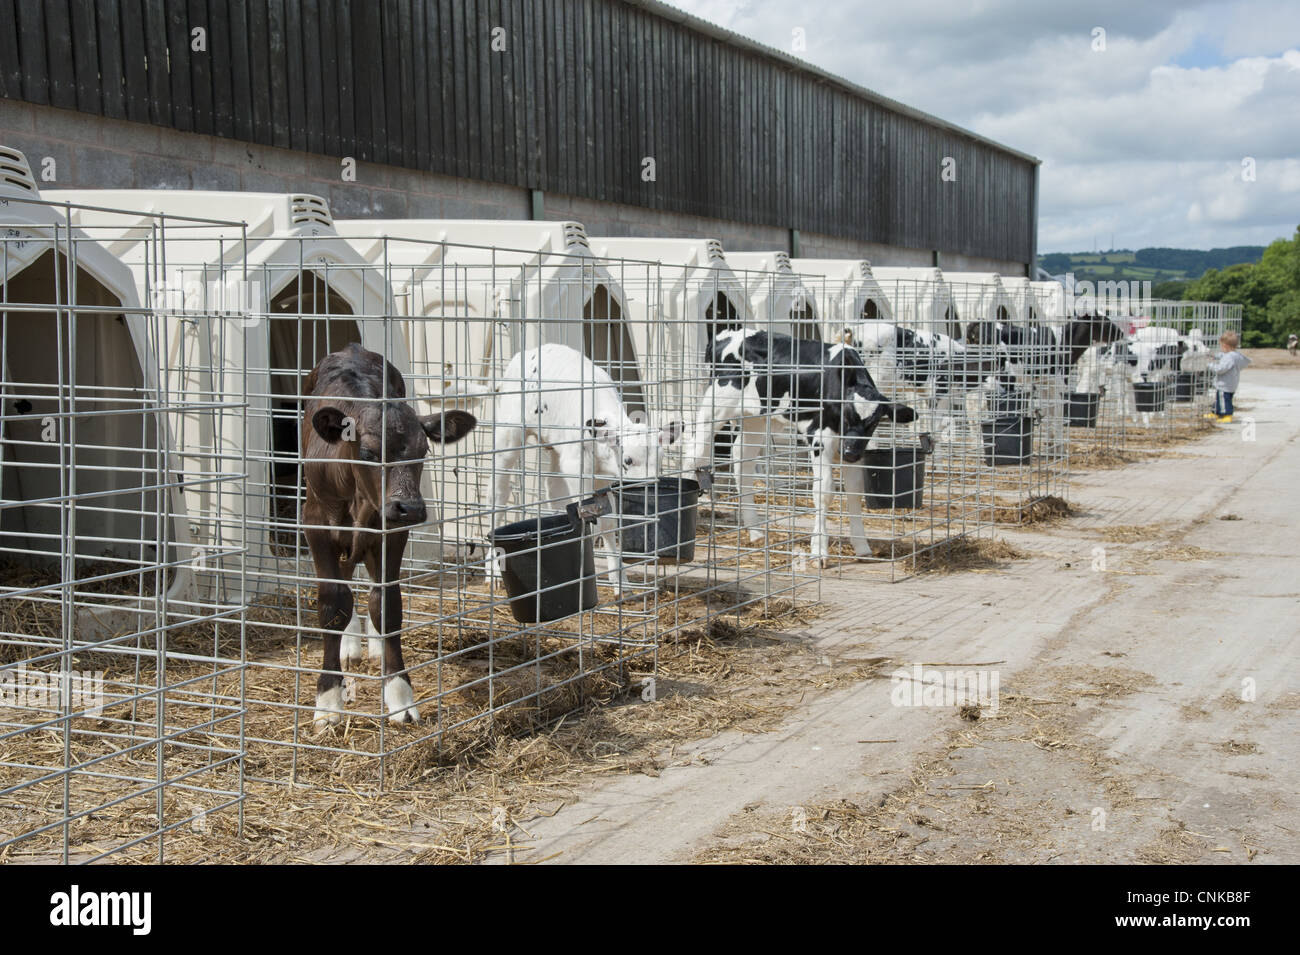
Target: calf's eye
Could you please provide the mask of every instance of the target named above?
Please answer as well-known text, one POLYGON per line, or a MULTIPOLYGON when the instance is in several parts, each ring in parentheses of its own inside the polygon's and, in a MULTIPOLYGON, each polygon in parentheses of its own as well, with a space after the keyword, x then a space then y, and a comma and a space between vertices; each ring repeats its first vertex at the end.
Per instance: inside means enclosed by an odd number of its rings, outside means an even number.
POLYGON ((632 466, 634 463, 634 459, 630 456, 626 456, 624 459, 625 466, 632 466))

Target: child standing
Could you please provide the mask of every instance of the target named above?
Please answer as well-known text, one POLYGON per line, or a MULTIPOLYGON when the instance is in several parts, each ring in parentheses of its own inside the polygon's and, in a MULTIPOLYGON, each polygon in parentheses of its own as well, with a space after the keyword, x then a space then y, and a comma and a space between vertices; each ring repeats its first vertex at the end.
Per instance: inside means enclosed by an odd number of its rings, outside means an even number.
POLYGON ((1240 371, 1252 362, 1238 350, 1240 340, 1238 334, 1229 330, 1220 336, 1221 351, 1218 358, 1208 363, 1207 370, 1215 374, 1214 385, 1216 392, 1215 411, 1205 416, 1221 423, 1231 423, 1233 412, 1233 398, 1238 386, 1240 371))

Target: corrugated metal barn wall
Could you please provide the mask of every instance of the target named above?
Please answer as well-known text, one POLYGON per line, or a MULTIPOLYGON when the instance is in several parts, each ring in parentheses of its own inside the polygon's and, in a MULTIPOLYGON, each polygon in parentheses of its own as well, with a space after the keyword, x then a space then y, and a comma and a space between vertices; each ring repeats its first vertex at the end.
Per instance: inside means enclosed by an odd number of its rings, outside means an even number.
POLYGON ((639 5, 609 0, 0 0, 0 96, 259 143, 682 213, 791 228, 872 242, 1028 262, 1032 260, 1035 164, 1020 155, 882 104, 774 56, 712 36, 639 5), (956 160, 957 182, 940 182, 940 164, 947 155, 956 160), (643 158, 655 159, 655 182, 642 181, 643 158), (206 51, 192 50, 194 29, 205 30, 206 51))

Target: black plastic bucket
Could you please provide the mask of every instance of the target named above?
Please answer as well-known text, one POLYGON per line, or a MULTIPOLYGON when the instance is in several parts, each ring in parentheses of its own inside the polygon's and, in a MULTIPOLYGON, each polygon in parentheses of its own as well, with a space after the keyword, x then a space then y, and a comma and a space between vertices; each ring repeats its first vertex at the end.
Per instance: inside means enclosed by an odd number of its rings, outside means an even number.
POLYGON ((1006 389, 991 393, 987 397, 986 402, 990 413, 997 417, 1016 416, 1025 415, 1028 410, 1028 403, 1029 397, 1027 391, 1015 389, 1006 389))
POLYGON ((1168 389, 1166 382, 1159 381, 1157 382, 1140 382, 1133 385, 1135 400, 1135 410, 1140 413, 1150 413, 1163 411, 1166 404, 1168 389))
POLYGON ((865 470, 865 488, 864 505, 871 509, 910 509, 923 507, 925 476, 925 451, 919 447, 896 447, 868 450, 862 456, 861 465, 865 470))
POLYGON ((1025 415, 999 417, 993 421, 982 423, 983 442, 986 459, 991 466, 1021 465, 1029 461, 1032 454, 1032 440, 1033 418, 1025 415))
POLYGON ((1093 393, 1068 393, 1066 397, 1066 417, 1067 425, 1071 427, 1079 427, 1092 428, 1096 427, 1100 404, 1100 395, 1093 393))
POLYGON ((528 519, 493 529, 490 541, 504 552, 501 571, 512 614, 519 623, 533 623, 560 619, 596 607, 597 597, 593 543, 586 523, 577 516, 576 507, 571 505, 567 512, 528 519))
POLYGON ((1180 372, 1176 375, 1173 392, 1173 401, 1183 403, 1192 401, 1196 393, 1196 374, 1191 372, 1180 372))
POLYGON ((690 478, 661 478, 657 481, 622 484, 609 489, 608 494, 619 525, 620 553, 624 560, 644 560, 655 559, 666 563, 687 562, 694 558, 700 483, 690 478))

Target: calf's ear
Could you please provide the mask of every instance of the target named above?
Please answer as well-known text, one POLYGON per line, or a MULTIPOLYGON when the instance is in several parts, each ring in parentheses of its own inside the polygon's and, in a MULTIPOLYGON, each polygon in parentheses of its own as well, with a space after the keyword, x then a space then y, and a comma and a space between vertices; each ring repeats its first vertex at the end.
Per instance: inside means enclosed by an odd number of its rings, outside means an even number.
POLYGON ((669 446, 678 440, 684 432, 685 426, 685 422, 678 420, 674 420, 669 422, 665 427, 661 428, 658 440, 661 446, 669 446))
POLYGON ((584 428, 596 440, 613 447, 618 445, 618 432, 608 427, 605 419, 593 419, 586 420, 584 428))
POLYGON ((351 420, 338 408, 331 406, 320 407, 312 416, 312 425, 315 431, 329 444, 333 445, 343 439, 345 431, 349 429, 351 420))
POLYGON ((422 428, 431 440, 445 444, 457 442, 471 432, 477 424, 477 418, 465 411, 451 410, 439 414, 427 416, 421 419, 422 428))
POLYGON ((914 421, 916 416, 914 409, 905 405, 891 403, 881 404, 881 409, 883 416, 888 418, 897 423, 908 423, 914 421))

